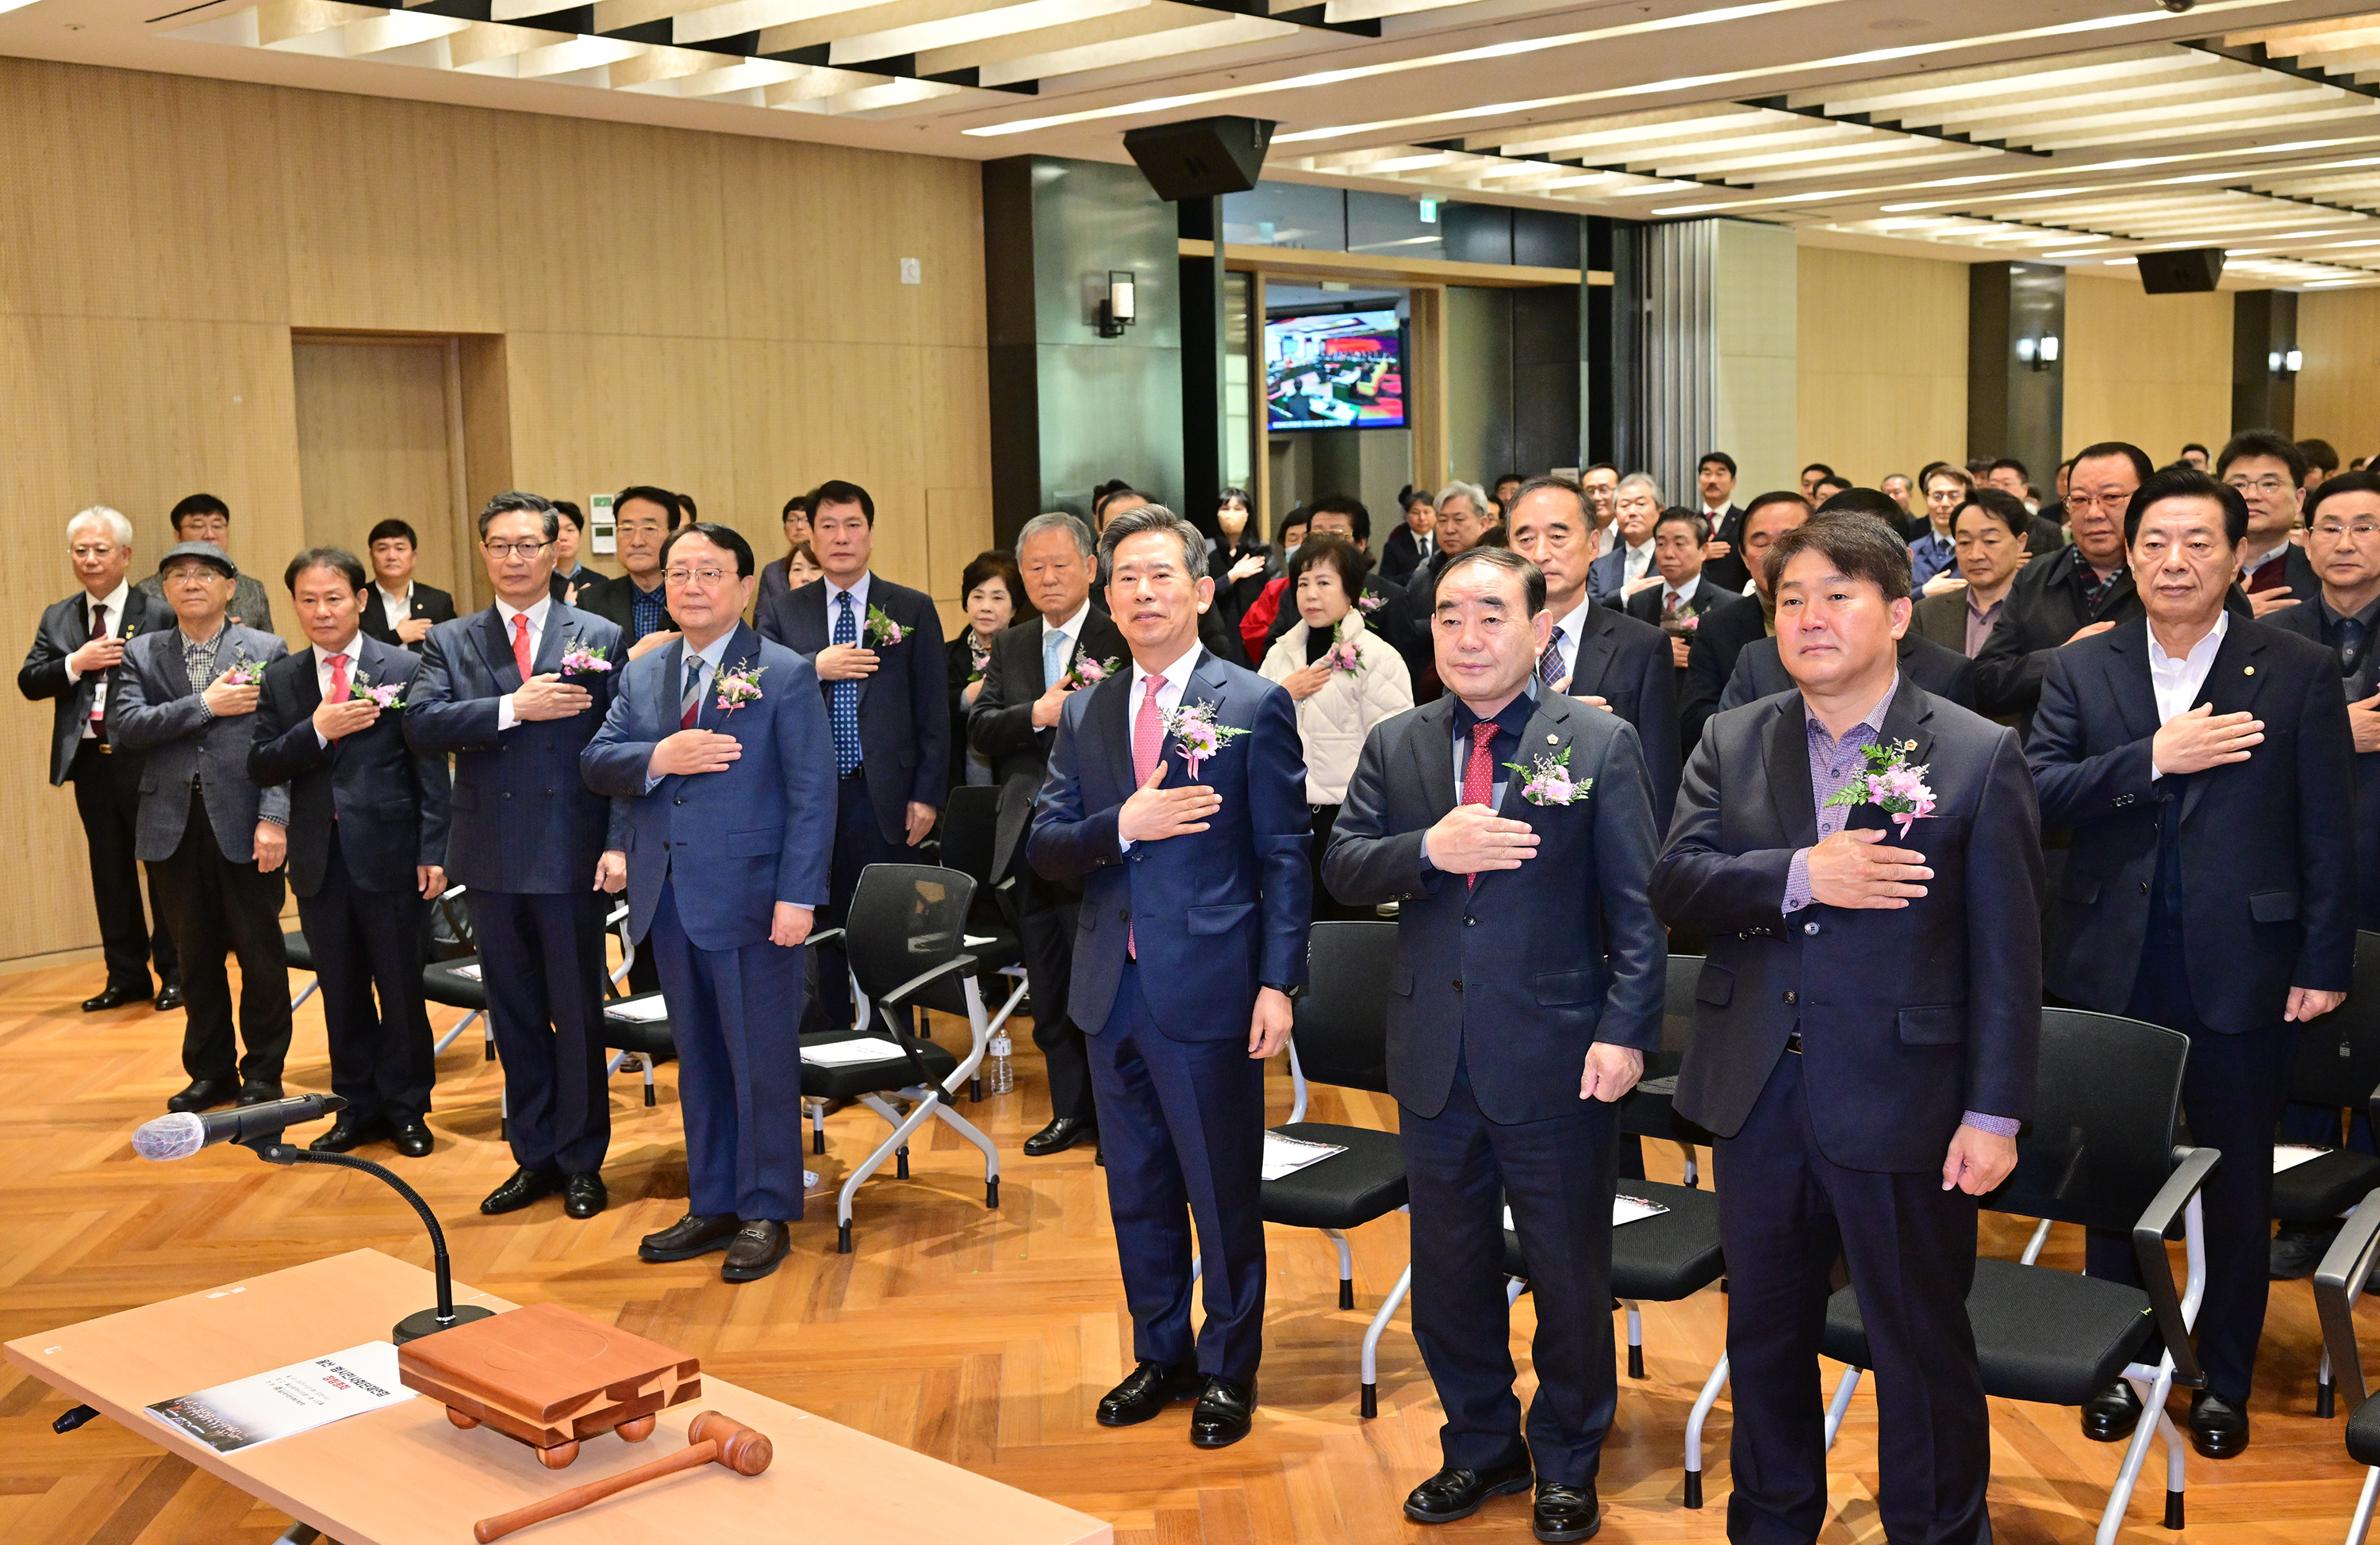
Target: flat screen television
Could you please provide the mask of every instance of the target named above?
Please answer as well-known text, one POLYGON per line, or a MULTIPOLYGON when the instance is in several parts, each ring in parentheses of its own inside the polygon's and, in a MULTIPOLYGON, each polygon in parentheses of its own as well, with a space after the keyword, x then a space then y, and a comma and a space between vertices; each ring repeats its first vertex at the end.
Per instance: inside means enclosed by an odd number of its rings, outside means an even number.
POLYGON ((1392 428, 1405 427, 1402 337, 1398 312, 1392 308, 1269 319, 1264 326, 1269 430, 1274 432, 1338 428, 1392 428))

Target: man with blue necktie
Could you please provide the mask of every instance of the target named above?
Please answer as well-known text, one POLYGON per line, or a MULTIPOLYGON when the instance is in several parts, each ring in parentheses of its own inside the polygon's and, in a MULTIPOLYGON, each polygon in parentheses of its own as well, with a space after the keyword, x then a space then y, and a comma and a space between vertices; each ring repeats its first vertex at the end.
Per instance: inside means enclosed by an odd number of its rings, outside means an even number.
MULTIPOLYGON (((767 598, 756 620, 760 637, 791 649, 812 662, 828 706, 837 777, 837 817, 826 926, 840 929, 861 873, 871 863, 904 863, 931 831, 946 792, 951 734, 946 686, 948 669, 938 610, 928 596, 870 573, 875 508, 867 490, 851 482, 831 479, 809 493, 813 547, 824 573, 823 582, 767 598)), ((852 1014, 846 957, 838 945, 820 948, 803 1026, 806 1034, 850 1028, 852 1014)))

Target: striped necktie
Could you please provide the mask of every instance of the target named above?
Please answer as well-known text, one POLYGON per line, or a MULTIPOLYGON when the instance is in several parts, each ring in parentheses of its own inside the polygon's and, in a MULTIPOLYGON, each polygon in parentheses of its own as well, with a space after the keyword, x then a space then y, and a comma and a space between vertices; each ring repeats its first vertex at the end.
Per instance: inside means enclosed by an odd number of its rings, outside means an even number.
POLYGON ((698 654, 687 658, 684 689, 682 693, 680 724, 682 730, 694 728, 699 714, 703 682, 707 661, 698 654))

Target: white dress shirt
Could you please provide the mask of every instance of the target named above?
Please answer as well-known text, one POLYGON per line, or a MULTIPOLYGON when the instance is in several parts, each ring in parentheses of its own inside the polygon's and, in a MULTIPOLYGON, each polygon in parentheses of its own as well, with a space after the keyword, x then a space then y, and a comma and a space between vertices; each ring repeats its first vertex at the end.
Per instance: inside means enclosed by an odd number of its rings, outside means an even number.
POLYGON ((399 624, 411 619, 412 583, 409 579, 403 593, 392 593, 383 586, 375 585, 385 624, 394 632, 399 624))
MULTIPOLYGON (((528 654, 533 665, 540 651, 542 638, 552 602, 550 595, 541 597, 527 610, 516 609, 500 599, 494 603, 508 647, 516 632, 514 618, 526 616, 528 621, 528 654)), ((498 700, 498 728, 500 732, 516 727, 520 721, 515 712, 513 695, 507 693, 498 700)))
MULTIPOLYGON (((1188 678, 1195 670, 1203 646, 1195 641, 1185 653, 1155 673, 1163 677, 1163 684, 1156 692, 1156 701, 1161 714, 1170 716, 1179 710, 1188 678)), ((1135 658, 1131 677, 1131 695, 1128 701, 1126 724, 1128 739, 1135 732, 1147 692, 1145 684, 1151 675, 1135 658)), ((1120 851, 1128 851, 1135 845, 1130 841, 1120 841, 1120 851)))
MULTIPOLYGON (((321 702, 331 701, 334 677, 330 662, 333 656, 344 656, 346 662, 346 673, 351 697, 355 694, 360 635, 360 630, 340 646, 327 650, 317 645, 311 647, 321 702)), ((326 746, 331 742, 317 728, 315 732, 319 745, 326 746)))
POLYGON ((1655 541, 1650 537, 1640 546, 1628 546, 1623 561, 1622 588, 1652 573, 1655 541))
MULTIPOLYGON (((2159 725, 2189 711, 2195 705, 2228 627, 2228 611, 2218 611, 2213 628, 2181 658, 2168 657, 2153 628, 2143 623, 2148 638, 2148 657, 2159 725)), ((2164 776, 2152 763, 2152 781, 2164 776)))
MULTIPOLYGON (((121 636, 123 616, 130 587, 127 581, 119 580, 115 588, 95 603, 104 612, 105 631, 112 636, 121 636)), ((103 672, 95 689, 92 707, 81 729, 81 738, 94 738, 93 721, 103 718, 108 695, 108 681, 103 672)), ((80 604, 80 628, 85 642, 90 636, 93 603, 87 591, 80 604)), ((69 661, 66 669, 69 685, 79 683, 81 674, 69 661)))
POLYGON ((1618 541, 1618 525, 1616 519, 1600 528, 1595 535, 1596 548, 1594 557, 1598 558, 1609 555, 1613 549, 1618 541))
POLYGON ((1561 664, 1560 679, 1566 682, 1572 673, 1585 622, 1593 604, 1591 594, 1582 590, 1579 604, 1570 612, 1555 619, 1552 646, 1560 651, 1561 664))
POLYGON ((1682 608, 1692 605, 1694 597, 1698 592, 1701 575, 1698 570, 1681 585, 1672 585, 1664 581, 1662 587, 1662 608, 1665 612, 1670 608, 1670 598, 1674 597, 1676 606, 1682 608))
MULTIPOLYGON (((873 571, 865 571, 849 588, 856 634, 856 646, 867 647, 867 612, 873 571)), ((823 579, 826 594, 828 636, 831 642, 844 590, 830 579, 823 579)))

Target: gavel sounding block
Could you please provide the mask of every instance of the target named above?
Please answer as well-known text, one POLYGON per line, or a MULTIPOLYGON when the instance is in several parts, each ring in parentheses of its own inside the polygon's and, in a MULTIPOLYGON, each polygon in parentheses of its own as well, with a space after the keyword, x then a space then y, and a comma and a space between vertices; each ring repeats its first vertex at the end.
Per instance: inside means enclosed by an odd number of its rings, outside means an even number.
POLYGON ((400 1378, 405 1386, 443 1403, 455 1427, 485 1426, 536 1449, 547 1468, 563 1468, 577 1457, 578 1442, 616 1430, 624 1440, 641 1441, 652 1433, 655 1413, 700 1396, 699 1359, 555 1305, 539 1303, 404 1344, 398 1350, 400 1378))

